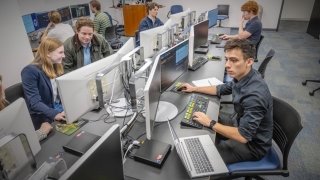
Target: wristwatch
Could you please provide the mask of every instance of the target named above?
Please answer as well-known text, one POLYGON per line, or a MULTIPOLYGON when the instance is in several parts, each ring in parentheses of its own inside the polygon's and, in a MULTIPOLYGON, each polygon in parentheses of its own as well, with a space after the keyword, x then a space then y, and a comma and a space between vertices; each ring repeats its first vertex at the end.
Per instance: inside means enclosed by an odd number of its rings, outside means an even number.
POLYGON ((211 121, 209 127, 211 130, 216 123, 216 121, 212 120, 211 121))

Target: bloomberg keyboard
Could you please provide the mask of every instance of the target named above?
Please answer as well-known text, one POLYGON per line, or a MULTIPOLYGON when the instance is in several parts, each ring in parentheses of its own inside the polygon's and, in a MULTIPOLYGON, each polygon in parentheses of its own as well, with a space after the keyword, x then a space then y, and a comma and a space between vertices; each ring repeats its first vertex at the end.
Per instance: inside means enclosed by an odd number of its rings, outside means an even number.
POLYGON ((189 100, 184 117, 181 121, 180 123, 182 126, 186 126, 191 127, 202 129, 203 127, 203 125, 193 120, 192 116, 194 112, 200 112, 198 111, 205 113, 207 112, 208 102, 209 104, 209 99, 206 97, 194 94, 193 93, 189 100))
POLYGON ((189 70, 195 71, 196 70, 201 67, 201 66, 207 62, 208 62, 208 58, 207 58, 203 56, 200 56, 195 59, 193 64, 192 67, 189 67, 189 70))

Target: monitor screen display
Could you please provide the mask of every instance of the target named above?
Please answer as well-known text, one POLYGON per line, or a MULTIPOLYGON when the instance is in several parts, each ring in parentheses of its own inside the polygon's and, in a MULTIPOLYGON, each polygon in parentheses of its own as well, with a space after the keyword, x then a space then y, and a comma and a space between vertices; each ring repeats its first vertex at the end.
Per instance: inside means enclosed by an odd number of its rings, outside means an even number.
POLYGON ((119 125, 114 125, 80 158, 58 179, 63 180, 94 179, 124 179, 122 152, 122 149, 120 137, 120 132, 119 125))
POLYGON ((216 25, 217 24, 218 10, 219 9, 213 9, 209 11, 208 12, 208 17, 209 23, 208 27, 210 28, 216 25))
POLYGON ((67 7, 59 8, 58 10, 61 16, 61 22, 65 22, 66 21, 71 20, 71 15, 70 8, 68 5, 67 7))
POLYGON ((25 27, 26 32, 29 33, 34 32, 36 29, 35 24, 37 24, 37 23, 36 19, 35 19, 33 14, 29 14, 22 16, 23 23, 25 27))
POLYGON ((206 21, 203 21, 195 25, 194 26, 194 49, 196 49, 200 47, 202 45, 206 44, 208 40, 208 20, 204 20, 206 21))
POLYGON ((182 75, 183 73, 187 71, 188 65, 189 44, 189 40, 186 40, 181 43, 176 46, 175 46, 164 53, 160 55, 161 67, 161 92, 165 91, 166 90, 174 83, 176 79, 182 75))
POLYGON ((39 29, 44 28, 46 28, 50 21, 49 19, 48 12, 42 12, 40 13, 36 13, 36 17, 38 22, 38 25, 39 29))
POLYGON ((89 4, 81 4, 77 5, 74 5, 70 6, 72 17, 73 18, 78 18, 84 16, 90 16, 90 11, 89 4))

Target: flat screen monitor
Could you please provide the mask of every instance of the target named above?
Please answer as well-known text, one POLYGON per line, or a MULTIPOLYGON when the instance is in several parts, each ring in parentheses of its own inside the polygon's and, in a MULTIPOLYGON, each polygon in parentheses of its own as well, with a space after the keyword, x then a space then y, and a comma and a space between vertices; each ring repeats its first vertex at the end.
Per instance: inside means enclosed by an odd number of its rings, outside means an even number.
MULTIPOLYGON (((98 107, 97 94, 96 78, 96 74, 107 68, 112 66, 116 63, 119 63, 123 55, 121 55, 131 51, 134 47, 134 42, 132 37, 121 48, 118 52, 107 57, 75 70, 57 78, 58 87, 59 93, 66 116, 67 122, 71 123, 75 121, 87 112, 98 107)), ((119 75, 115 74, 117 69, 116 67, 103 77, 102 81, 102 85, 103 93, 106 97, 111 95, 113 84, 114 82, 114 92, 118 92, 123 88, 119 75)))
POLYGON ((37 25, 37 21, 35 17, 35 14, 26 14, 28 15, 23 15, 22 18, 25 29, 27 33, 29 33, 33 32, 37 30, 37 27, 34 25, 37 25))
POLYGON ((188 63, 188 39, 187 39, 167 50, 163 52, 156 57, 154 62, 144 89, 145 103, 146 132, 147 139, 151 139, 151 135, 154 127, 154 122, 158 122, 170 120, 176 116, 178 112, 176 106, 168 102, 160 101, 162 85, 163 78, 169 78, 163 75, 162 67, 165 63, 167 68, 166 72, 171 74, 174 78, 170 78, 170 82, 166 80, 167 83, 171 84, 180 76, 187 71, 188 63), (177 73, 170 70, 177 69, 177 73), (168 68, 171 64, 172 68, 168 68))
POLYGON ((217 9, 213 9, 209 11, 208 12, 208 18, 207 18, 209 21, 208 27, 210 28, 216 25, 217 23, 218 13, 218 9, 216 8, 217 9))
POLYGON ((46 28, 50 21, 49 19, 48 12, 43 12, 39 13, 36 13, 36 16, 38 24, 39 29, 44 28, 46 28))
POLYGON ((41 149, 38 137, 37 136, 28 110, 24 99, 20 98, 15 101, 2 110, 0 112, 0 138, 7 135, 8 134, 15 134, 17 135, 22 133, 26 135, 32 151, 33 155, 36 155, 40 150, 41 149))
POLYGON ((67 7, 59 8, 58 10, 61 16, 61 22, 63 22, 71 20, 72 16, 71 18, 71 11, 69 6, 65 6, 67 7))
POLYGON ((228 16, 229 14, 229 5, 217 5, 218 11, 218 15, 228 16))
POLYGON ((157 50, 157 35, 159 34, 163 34, 166 30, 163 25, 158 27, 154 28, 143 31, 140 32, 140 47, 141 45, 144 49, 144 57, 147 58, 152 57, 157 50))
POLYGON ((188 63, 189 45, 189 40, 187 39, 172 48, 168 50, 164 53, 160 55, 161 71, 161 92, 163 92, 167 90, 181 75, 187 71, 188 67, 188 63))
POLYGON ((113 125, 97 142, 68 169, 59 179, 62 180, 96 179, 124 179, 123 165, 122 154, 122 150, 119 125, 113 125))
POLYGON ((166 28, 167 27, 169 27, 175 24, 178 24, 180 28, 184 28, 187 23, 187 18, 189 13, 191 12, 190 9, 188 9, 182 12, 170 15, 170 19, 169 17, 168 22, 171 24, 165 23, 166 28), (185 22, 186 20, 186 23, 185 22))
POLYGON ((199 23, 194 25, 194 49, 196 49, 200 47, 202 45, 206 44, 208 41, 208 25, 209 21, 207 20, 200 22, 199 23))
POLYGON ((90 11, 89 4, 81 4, 77 5, 74 5, 70 6, 72 17, 73 18, 78 18, 84 16, 90 16, 90 11))

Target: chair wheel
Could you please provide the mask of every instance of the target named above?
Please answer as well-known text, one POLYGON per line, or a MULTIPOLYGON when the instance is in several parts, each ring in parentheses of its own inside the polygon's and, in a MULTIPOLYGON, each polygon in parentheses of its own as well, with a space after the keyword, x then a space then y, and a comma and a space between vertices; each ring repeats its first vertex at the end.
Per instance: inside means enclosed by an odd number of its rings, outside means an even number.
POLYGON ((303 87, 304 86, 308 83, 305 81, 303 82, 302 83, 303 87))
POLYGON ((258 62, 258 59, 254 59, 254 62, 258 62))
POLYGON ((314 92, 309 92, 310 97, 311 96, 314 96, 314 92))

